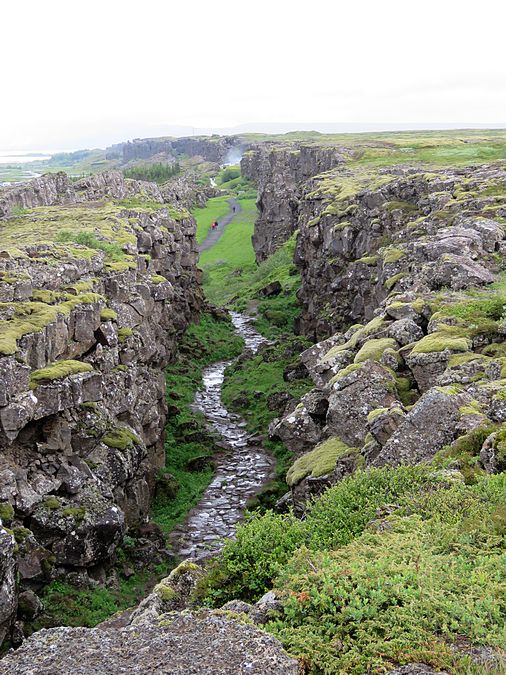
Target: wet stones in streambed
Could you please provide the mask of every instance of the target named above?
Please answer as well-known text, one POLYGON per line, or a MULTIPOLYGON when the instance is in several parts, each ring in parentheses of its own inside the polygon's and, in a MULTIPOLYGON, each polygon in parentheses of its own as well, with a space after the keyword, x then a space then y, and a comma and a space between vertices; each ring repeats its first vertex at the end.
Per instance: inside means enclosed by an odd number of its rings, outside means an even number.
MULTIPOLYGON (((234 537, 236 524, 241 520, 247 504, 272 478, 274 470, 274 461, 271 456, 256 445, 250 445, 250 435, 246 430, 246 423, 240 416, 228 412, 221 402, 221 392, 225 370, 231 361, 215 363, 205 370, 203 376, 203 389, 197 392, 193 408, 205 415, 209 429, 221 436, 220 446, 225 450, 213 459, 217 473, 197 505, 189 514, 185 522, 178 526, 172 533, 173 550, 179 556, 200 559, 210 556, 222 547, 224 539, 234 537)), ((232 312, 232 320, 237 333, 243 337, 246 350, 253 354, 267 340, 251 327, 249 317, 232 312)))

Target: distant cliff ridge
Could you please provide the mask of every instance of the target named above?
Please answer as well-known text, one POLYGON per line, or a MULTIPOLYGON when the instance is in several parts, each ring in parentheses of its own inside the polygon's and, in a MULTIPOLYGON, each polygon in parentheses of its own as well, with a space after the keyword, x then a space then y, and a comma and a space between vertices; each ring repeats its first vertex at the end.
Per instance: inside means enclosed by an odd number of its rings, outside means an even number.
POLYGON ((241 145, 240 138, 232 136, 211 136, 207 137, 195 136, 196 137, 138 139, 114 145, 106 148, 106 159, 121 159, 123 164, 134 160, 148 159, 157 155, 163 154, 170 157, 176 158, 181 155, 194 156, 199 156, 208 161, 220 164, 224 162, 231 149, 241 145))

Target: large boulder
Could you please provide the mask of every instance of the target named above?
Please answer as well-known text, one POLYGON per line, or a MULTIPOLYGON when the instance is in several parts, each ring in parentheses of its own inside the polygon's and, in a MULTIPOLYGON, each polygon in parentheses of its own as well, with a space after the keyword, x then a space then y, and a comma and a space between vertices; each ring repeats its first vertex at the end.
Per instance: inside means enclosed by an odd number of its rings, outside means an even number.
POLYGON ((396 401, 395 380, 391 373, 379 364, 373 361, 366 361, 338 380, 334 383, 329 398, 329 406, 327 416, 327 424, 329 432, 338 436, 347 444, 353 446, 360 446, 363 442, 367 433, 367 417, 370 412, 378 408, 388 407, 396 401))
POLYGON ((457 433, 456 428, 461 416, 460 409, 471 401, 470 397, 464 392, 460 393, 450 388, 433 388, 422 396, 389 438, 376 458, 371 462, 375 466, 407 464, 414 464, 430 460, 437 451, 454 440, 457 433))
POLYGON ((53 675, 57 673, 73 673, 80 675, 95 673, 146 675, 157 673, 212 675, 236 675, 240 673, 290 675, 298 675, 300 671, 298 662, 286 654, 276 639, 252 625, 233 618, 233 614, 202 610, 198 612, 172 613, 156 615, 153 620, 140 626, 81 628, 56 628, 39 631, 26 640, 18 650, 9 652, 2 661, 2 672, 6 675, 25 675, 30 672, 40 675, 53 675))

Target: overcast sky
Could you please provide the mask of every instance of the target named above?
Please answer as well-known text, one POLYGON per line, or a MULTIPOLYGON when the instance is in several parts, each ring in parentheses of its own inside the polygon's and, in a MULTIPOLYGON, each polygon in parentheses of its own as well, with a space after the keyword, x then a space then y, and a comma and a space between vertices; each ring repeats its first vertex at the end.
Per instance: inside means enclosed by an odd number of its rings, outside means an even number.
POLYGON ((505 0, 303 0, 257 0, 249 3, 227 0, 87 0, 84 4, 60 0, 3 0, 0 15, 0 60, 1 66, 0 149, 62 149, 101 146, 129 138, 162 134, 174 125, 215 129, 250 123, 310 123, 399 124, 506 123, 506 60, 504 38, 506 7, 505 0))

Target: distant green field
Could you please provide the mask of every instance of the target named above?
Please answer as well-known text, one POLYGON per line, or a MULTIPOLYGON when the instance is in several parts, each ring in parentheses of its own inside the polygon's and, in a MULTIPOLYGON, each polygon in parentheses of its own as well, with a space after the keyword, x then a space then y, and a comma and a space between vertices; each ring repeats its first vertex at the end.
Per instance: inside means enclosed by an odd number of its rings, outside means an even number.
POLYGON ((201 254, 200 265, 204 271, 204 288, 210 301, 222 304, 234 295, 241 280, 236 274, 242 276, 247 272, 256 268, 254 251, 251 241, 257 212, 254 199, 243 199, 241 203, 242 209, 226 227, 222 236, 214 246, 201 254))
POLYGON ((205 239, 213 222, 220 219, 228 213, 230 209, 228 201, 230 197, 226 196, 220 196, 209 199, 205 207, 194 209, 193 213, 197 222, 197 242, 200 243, 205 239))
POLYGON ((315 132, 294 132, 279 135, 251 134, 243 136, 245 142, 258 141, 274 141, 289 144, 296 142, 321 145, 336 145, 351 150, 355 156, 350 162, 350 166, 388 166, 398 164, 421 164, 439 166, 462 164, 482 163, 506 160, 506 133, 505 129, 485 130, 464 130, 447 130, 358 133, 322 134, 315 132))

